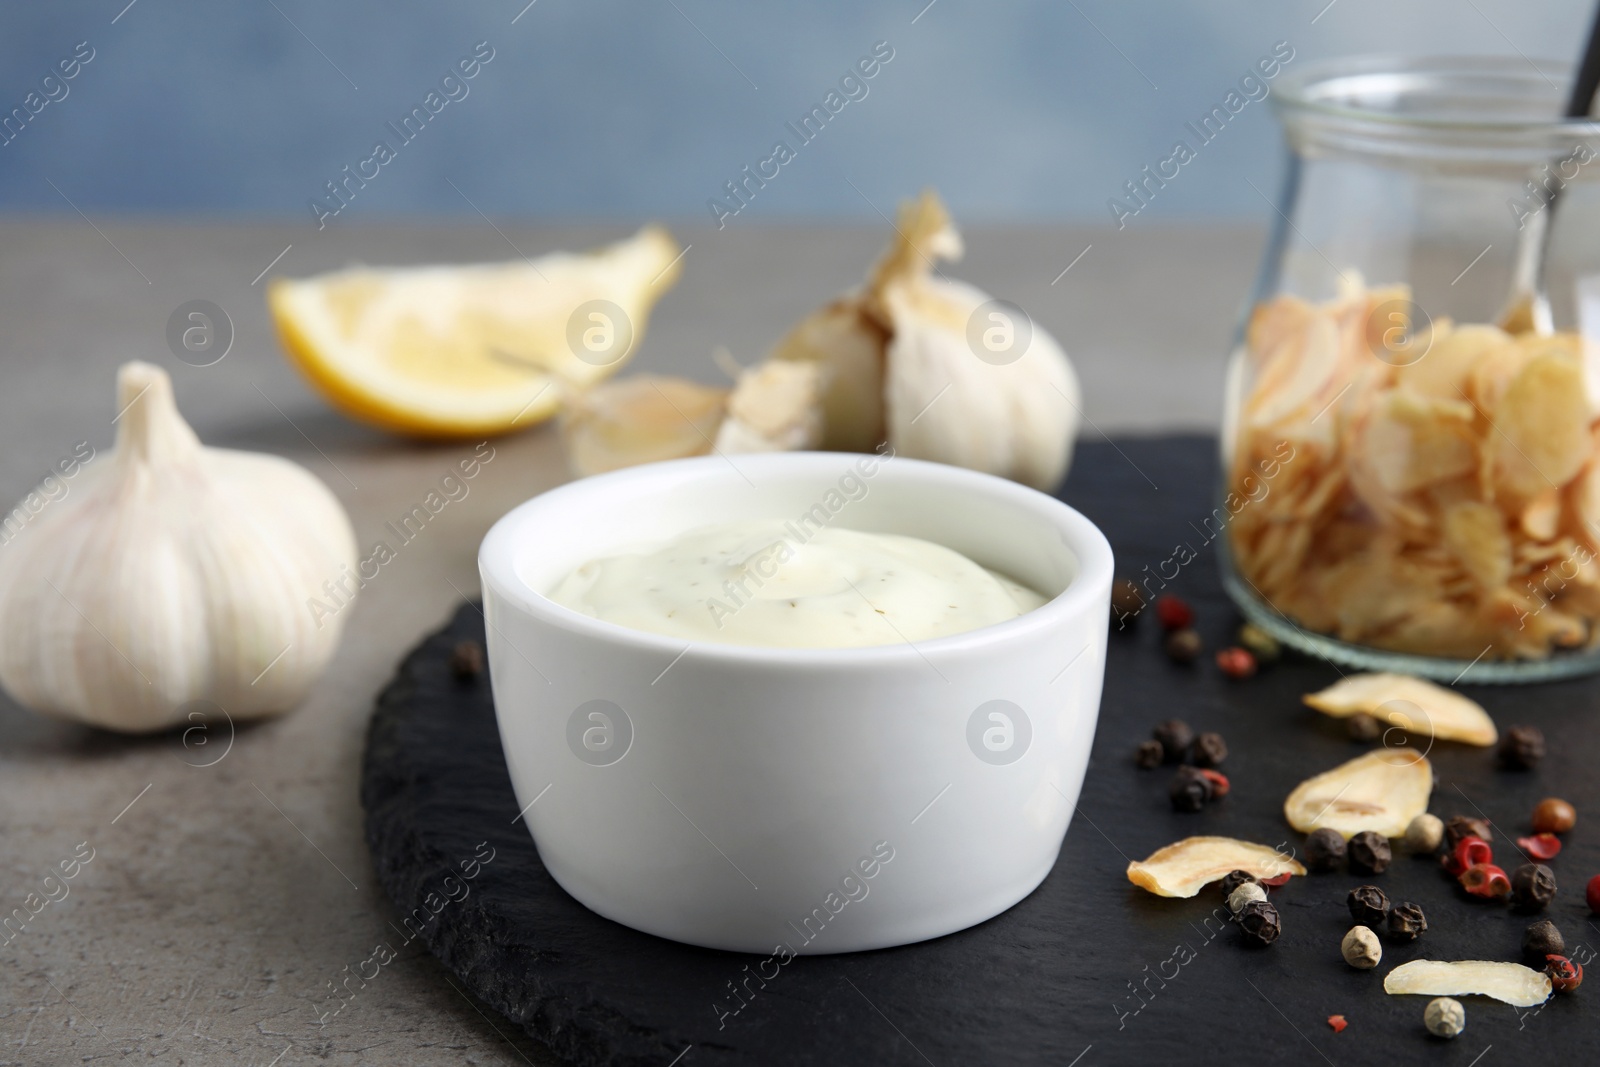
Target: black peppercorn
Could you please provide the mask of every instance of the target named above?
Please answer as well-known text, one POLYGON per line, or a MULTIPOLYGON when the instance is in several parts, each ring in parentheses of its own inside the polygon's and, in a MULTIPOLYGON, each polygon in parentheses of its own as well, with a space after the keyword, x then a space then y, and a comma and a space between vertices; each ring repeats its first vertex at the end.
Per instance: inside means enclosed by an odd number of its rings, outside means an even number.
POLYGON ((1542 911, 1556 895, 1556 883, 1552 870, 1545 865, 1529 863, 1517 867, 1511 877, 1513 905, 1523 911, 1542 911))
POLYGON ((1382 735, 1383 728, 1380 722, 1372 715, 1362 712, 1351 716, 1345 720, 1347 734, 1353 740, 1361 742, 1368 742, 1376 740, 1382 735))
POLYGON ((1475 836, 1486 842, 1492 842, 1492 833, 1488 823, 1484 820, 1457 815, 1449 819, 1445 825, 1445 838, 1448 852, 1453 853, 1460 839, 1467 836, 1475 836))
POLYGON ((1163 648, 1168 658, 1177 663, 1187 665, 1193 663, 1198 657, 1203 649, 1203 643, 1197 631, 1185 628, 1172 631, 1164 639, 1163 648))
POLYGON ((1522 947, 1524 955, 1531 965, 1541 966, 1548 955, 1563 956, 1567 953, 1564 938, 1554 923, 1548 920, 1539 920, 1528 926, 1523 936, 1522 947))
POLYGON ((1249 873, 1241 870, 1234 870, 1224 877, 1221 882, 1222 896, 1226 900, 1238 886, 1247 883, 1259 883, 1258 879, 1249 873))
POLYGON ((1194 765, 1204 768, 1212 768, 1220 766, 1227 758, 1228 748, 1221 734, 1213 732, 1206 732, 1198 735, 1191 744, 1190 759, 1194 765))
POLYGON ((1171 719, 1158 724, 1152 732, 1152 737, 1163 745, 1164 757, 1166 763, 1180 763, 1194 737, 1191 727, 1181 720, 1171 719))
POLYGON ((1309 870, 1319 872, 1328 872, 1337 869, 1344 860, 1347 849, 1345 838, 1336 831, 1325 827, 1313 831, 1307 838, 1305 844, 1305 862, 1309 870))
POLYGON ((1277 940, 1281 932, 1281 921, 1278 911, 1272 903, 1265 901, 1247 903, 1238 913, 1237 919, 1247 944, 1266 946, 1277 940))
POLYGON ((454 646, 450 659, 450 668, 457 681, 467 682, 475 679, 482 673, 484 665, 484 654, 482 646, 476 641, 470 639, 459 642, 454 646))
POLYGON ((1164 750, 1160 742, 1155 740, 1146 740, 1139 744, 1135 753, 1135 762, 1140 768, 1151 769, 1161 765, 1165 760, 1164 750))
POLYGON ((1138 586, 1129 579, 1120 579, 1113 583, 1111 598, 1111 608, 1113 619, 1120 629, 1137 619, 1144 606, 1144 597, 1138 586))
POLYGON ((1198 812, 1212 799, 1213 785, 1195 768, 1185 766, 1179 768, 1169 785, 1169 798, 1174 810, 1181 812, 1198 812))
POLYGON ((1390 940, 1397 942, 1408 942, 1414 940, 1427 929, 1428 925, 1422 909, 1417 904, 1410 902, 1401 902, 1394 905, 1387 917, 1387 933, 1390 940))
POLYGON ((1391 863, 1391 849, 1388 839, 1383 835, 1368 830, 1355 835, 1349 840, 1347 848, 1350 868, 1354 873, 1374 875, 1383 873, 1391 863))
POLYGON ((1535 727, 1516 726, 1509 728, 1501 739, 1498 749, 1499 761, 1503 767, 1516 770, 1532 770, 1545 755, 1545 740, 1541 731, 1535 727))
POLYGON ((1390 906, 1387 896, 1380 888, 1370 885, 1364 885, 1352 890, 1347 899, 1348 906, 1353 919, 1358 923, 1377 929, 1385 925, 1390 906))

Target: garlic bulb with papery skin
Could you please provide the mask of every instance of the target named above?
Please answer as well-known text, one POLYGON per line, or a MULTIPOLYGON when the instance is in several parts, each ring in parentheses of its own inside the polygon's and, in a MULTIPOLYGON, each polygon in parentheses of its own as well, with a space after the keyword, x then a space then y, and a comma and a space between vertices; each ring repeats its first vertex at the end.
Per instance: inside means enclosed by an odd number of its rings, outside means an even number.
POLYGON ((1081 390, 1075 373, 1059 343, 1015 305, 1005 305, 969 284, 934 276, 933 260, 960 258, 962 244, 943 204, 929 191, 901 208, 895 244, 878 269, 871 286, 891 329, 887 345, 884 396, 888 441, 898 454, 997 474, 1049 492, 1060 483, 1069 465, 1081 412, 1081 390))
POLYGON ((151 731, 186 722, 197 701, 211 702, 235 722, 285 711, 299 703, 336 650, 344 616, 313 613, 309 599, 325 597, 324 582, 337 581, 358 565, 354 534, 341 505, 325 485, 301 466, 271 455, 204 447, 176 409, 168 374, 154 365, 133 362, 118 372, 118 439, 113 454, 83 470, 67 495, 53 502, 0 551, 0 682, 19 703, 40 712, 124 732, 151 731))

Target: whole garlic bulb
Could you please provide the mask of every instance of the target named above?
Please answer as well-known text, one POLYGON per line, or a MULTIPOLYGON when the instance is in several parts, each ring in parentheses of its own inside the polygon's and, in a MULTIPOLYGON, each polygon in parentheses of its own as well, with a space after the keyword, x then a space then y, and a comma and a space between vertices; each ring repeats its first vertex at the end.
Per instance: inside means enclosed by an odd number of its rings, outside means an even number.
POLYGON ((186 721, 192 701, 213 701, 234 721, 286 711, 301 701, 336 649, 344 615, 312 612, 309 598, 325 598, 324 583, 342 578, 357 565, 356 541, 348 519, 332 492, 304 468, 276 456, 204 447, 176 409, 169 376, 153 364, 124 364, 118 376, 119 425, 114 453, 82 470, 67 495, 53 502, 0 551, 0 681, 17 701, 37 711, 125 732, 156 730, 186 721))

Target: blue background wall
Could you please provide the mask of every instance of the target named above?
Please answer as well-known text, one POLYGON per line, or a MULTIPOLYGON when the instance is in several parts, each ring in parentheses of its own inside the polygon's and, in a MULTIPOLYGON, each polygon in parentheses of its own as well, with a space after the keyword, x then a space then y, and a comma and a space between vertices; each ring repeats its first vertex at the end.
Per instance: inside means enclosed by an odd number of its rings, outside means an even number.
MULTIPOLYGON (((369 156, 387 121, 399 121, 477 41, 488 41, 495 58, 358 196, 342 218, 474 215, 579 217, 711 217, 705 202, 746 164, 754 165, 804 112, 880 39, 894 49, 894 58, 737 220, 860 217, 925 183, 939 186, 962 219, 1109 218, 1105 202, 1144 166, 1166 155, 1185 122, 1210 109, 1257 59, 1287 39, 1299 63, 1344 52, 1494 52, 1572 60, 1588 22, 1587 4, 1564 0, 1238 0, 1013 0, 770 3, 708 0, 500 0, 481 2, 257 0, 247 3, 95 0, 0 6, 0 114, 17 106, 79 41, 88 41, 96 56, 0 153, 0 211, 109 213, 199 213, 312 218, 307 201, 344 167, 369 156)), ((1272 177, 1280 145, 1268 107, 1253 103, 1151 207, 1167 220, 1262 215, 1266 208, 1244 177, 1272 177)))

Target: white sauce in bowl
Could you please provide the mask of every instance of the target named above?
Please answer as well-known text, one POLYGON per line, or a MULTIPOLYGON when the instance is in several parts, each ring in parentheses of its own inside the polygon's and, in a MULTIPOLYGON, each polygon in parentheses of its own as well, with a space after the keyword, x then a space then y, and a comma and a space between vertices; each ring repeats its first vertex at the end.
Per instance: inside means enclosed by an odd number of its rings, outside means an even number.
POLYGON ((587 561, 560 581, 547 595, 558 604, 611 623, 689 641, 800 648, 862 647, 918 641, 961 633, 1014 618, 1042 605, 1047 598, 942 546, 917 538, 825 527, 799 541, 792 524, 765 519, 695 529, 653 549, 587 561))

